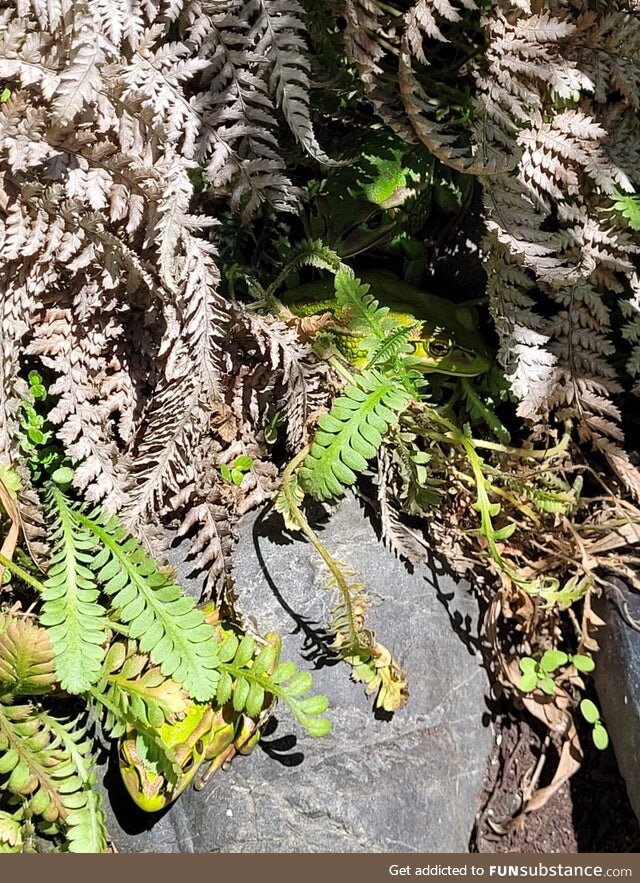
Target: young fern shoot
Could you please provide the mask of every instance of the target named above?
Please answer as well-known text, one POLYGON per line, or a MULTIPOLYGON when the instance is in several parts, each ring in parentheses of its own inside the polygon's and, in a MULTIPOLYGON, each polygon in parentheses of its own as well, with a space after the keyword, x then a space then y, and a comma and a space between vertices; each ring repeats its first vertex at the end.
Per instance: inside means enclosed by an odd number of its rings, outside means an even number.
POLYGON ((375 706, 389 712, 396 711, 404 706, 408 698, 408 687, 405 676, 387 648, 377 641, 372 630, 365 626, 365 615, 370 605, 363 583, 351 581, 354 573, 333 557, 310 526, 301 508, 304 493, 301 488, 296 471, 309 452, 306 447, 290 462, 284 471, 281 490, 276 502, 276 509, 282 514, 288 527, 293 530, 301 530, 324 562, 331 575, 326 587, 338 592, 338 600, 333 609, 329 629, 336 637, 331 647, 353 668, 352 675, 355 680, 363 683, 367 694, 375 696, 375 706))

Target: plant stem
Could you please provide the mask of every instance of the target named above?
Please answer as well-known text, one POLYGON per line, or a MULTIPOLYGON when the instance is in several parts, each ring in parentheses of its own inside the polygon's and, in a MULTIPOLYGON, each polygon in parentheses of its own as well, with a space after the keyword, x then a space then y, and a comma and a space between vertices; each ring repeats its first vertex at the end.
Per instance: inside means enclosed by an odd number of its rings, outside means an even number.
POLYGON ((543 460, 552 458, 560 455, 566 453, 570 440, 570 434, 567 432, 560 441, 554 447, 543 450, 519 448, 515 448, 497 443, 474 438, 473 442, 476 447, 487 449, 526 459, 538 459, 543 460))
POLYGON ((344 603, 354 648, 366 648, 366 644, 362 643, 361 634, 357 627, 352 607, 349 586, 338 564, 318 538, 299 507, 291 490, 290 484, 298 467, 310 451, 310 445, 306 445, 290 462, 283 472, 282 487, 285 498, 290 509, 304 534, 325 563, 333 577, 343 598, 344 603))
POLYGON ((33 577, 25 570, 11 560, 0 553, 0 565, 10 570, 13 574, 39 592, 42 593, 45 587, 42 583, 33 577))

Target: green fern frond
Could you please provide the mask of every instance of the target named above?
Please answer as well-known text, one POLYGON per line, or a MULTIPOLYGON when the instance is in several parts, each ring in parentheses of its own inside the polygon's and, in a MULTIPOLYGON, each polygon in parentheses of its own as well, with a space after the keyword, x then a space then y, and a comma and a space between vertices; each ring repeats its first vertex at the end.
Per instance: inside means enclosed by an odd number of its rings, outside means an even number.
POLYGON ((479 395, 471 382, 466 378, 460 378, 461 387, 467 412, 472 421, 483 423, 489 428, 497 440, 504 445, 509 445, 511 440, 509 432, 491 406, 493 402, 489 394, 479 395))
POLYGON ((543 513, 558 514, 568 514, 575 506, 576 501, 575 497, 572 493, 560 492, 534 487, 529 485, 525 485, 524 489, 538 510, 543 513))
POLYGON ((42 594, 42 609, 39 620, 46 629, 54 649, 56 668, 61 685, 67 692, 75 694, 85 692, 95 683, 100 673, 107 636, 107 620, 105 608, 99 603, 99 590, 91 567, 96 541, 94 536, 81 526, 73 516, 73 510, 66 496, 56 484, 51 481, 47 494, 50 517, 55 527, 51 539, 53 551, 42 594))
MULTIPOLYGON (((376 641, 373 632, 365 626, 365 615, 370 604, 362 583, 349 581, 354 575, 332 556, 310 526, 299 506, 292 480, 297 468, 307 457, 308 448, 301 450, 286 467, 283 477, 282 492, 286 500, 287 510, 324 562, 330 573, 328 588, 336 590, 339 600, 332 612, 333 618, 330 627, 335 636, 332 646, 340 656, 352 666, 354 679, 363 682, 369 694, 377 691, 375 706, 391 711, 401 708, 407 700, 408 690, 406 680, 389 651, 376 641), (383 681, 396 683, 397 689, 383 692, 381 688, 383 681), (378 659, 388 659, 386 667, 378 673, 378 659)), ((305 699, 295 714, 311 714, 318 697, 305 699)), ((294 677, 295 669, 288 662, 276 669, 275 676, 280 672, 287 672, 287 677, 294 677)))
POLYGON ((365 616, 371 605, 363 583, 347 581, 355 575, 339 562, 335 562, 341 573, 341 580, 337 579, 336 573, 332 573, 327 588, 340 590, 340 600, 333 609, 329 626, 336 637, 332 646, 352 668, 352 677, 357 682, 363 683, 367 694, 376 696, 375 706, 389 712, 395 711, 403 707, 408 697, 408 686, 405 675, 398 666, 390 651, 376 640, 374 632, 365 627, 365 616))
POLYGON ((522 491, 529 496, 538 510, 544 513, 567 515, 574 510, 578 502, 582 488, 583 479, 580 475, 571 486, 559 476, 548 470, 536 473, 535 480, 522 484, 522 491))
POLYGON ((379 302, 369 293, 370 285, 357 279, 351 269, 343 266, 337 271, 334 282, 336 299, 339 310, 340 319, 352 329, 364 332, 373 337, 373 342, 365 336, 362 345, 363 349, 372 346, 378 341, 383 339, 397 327, 397 323, 388 316, 389 307, 379 307, 379 302))
POLYGON ((404 706, 408 699, 408 687, 405 675, 398 666, 387 648, 377 642, 369 649, 346 659, 352 666, 352 676, 355 680, 364 684, 365 690, 368 695, 376 695, 376 707, 388 712, 393 712, 404 706))
POLYGON ((373 295, 369 294, 370 285, 357 279, 350 268, 342 266, 337 273, 334 281, 339 320, 353 331, 363 335, 357 347, 369 358, 365 370, 378 366, 387 370, 391 376, 395 375, 411 397, 418 397, 418 388, 425 382, 419 370, 420 360, 411 357, 412 347, 407 343, 415 330, 421 323, 417 321, 406 326, 390 314, 390 307, 381 307, 373 295))
POLYGON ((0 616, 0 695, 4 693, 12 693, 20 695, 35 695, 49 693, 57 681, 53 650, 46 630, 37 626, 30 618, 6 614, 0 616))
POLYGON ((71 723, 63 722, 45 713, 40 713, 41 720, 57 738, 70 759, 76 776, 80 783, 80 788, 72 791, 67 781, 63 790, 65 806, 68 812, 65 822, 65 832, 68 851, 74 853, 102 853, 106 851, 107 841, 106 825, 101 796, 94 788, 95 783, 94 760, 92 753, 92 742, 87 736, 87 726, 74 727, 71 723))
POLYGON ((397 495, 402 504, 402 508, 410 515, 424 515, 441 501, 445 480, 436 478, 428 468, 432 459, 432 453, 423 450, 419 447, 417 435, 405 427, 389 436, 387 449, 396 467, 400 481, 397 495))
POLYGON ((18 854, 23 852, 24 843, 23 822, 14 815, 4 811, 0 811, 0 854, 18 854))
POLYGON ((272 633, 266 636, 267 644, 257 649, 254 639, 247 634, 241 639, 230 632, 219 647, 222 673, 216 701, 222 706, 231 700, 235 712, 245 714, 255 720, 265 707, 269 707, 274 698, 285 702, 298 722, 311 736, 320 737, 328 733, 331 726, 330 721, 322 716, 329 706, 325 696, 304 696, 312 688, 312 678, 309 672, 298 672, 292 662, 278 663, 281 646, 280 637, 272 633))
POLYGON ((266 298, 270 299, 282 285, 288 277, 304 266, 308 266, 329 271, 335 275, 343 265, 337 252, 325 245, 319 240, 305 240, 293 249, 284 268, 273 281, 266 290, 266 298))
POLYGON ((624 194, 615 189, 614 194, 615 198, 614 207, 625 219, 632 230, 636 231, 640 230, 640 194, 624 194))
POLYGON ((338 592, 338 601, 332 609, 329 627, 336 637, 333 646, 345 657, 356 655, 370 647, 373 640, 372 632, 364 626, 366 613, 371 605, 363 583, 356 581, 352 581, 356 574, 332 556, 335 569, 330 572, 327 589, 338 592))
POLYGON ((107 841, 106 822, 100 793, 92 787, 95 783, 95 775, 87 783, 87 789, 85 793, 86 801, 84 806, 73 810, 67 818, 67 848, 70 853, 103 853, 107 851, 107 841))
POLYGON ((102 547, 90 564, 104 592, 112 597, 111 604, 118 612, 119 620, 127 625, 129 637, 138 641, 141 652, 148 654, 152 662, 159 667, 162 674, 179 682, 195 700, 205 702, 214 696, 218 679, 216 648, 213 629, 205 620, 194 599, 187 596, 158 566, 134 538, 130 537, 116 519, 96 510, 88 516, 79 508, 73 510, 73 520, 99 541, 102 547))
POLYGON ((293 474, 287 478, 287 491, 282 487, 275 499, 274 504, 274 509, 282 515, 286 528, 291 531, 296 531, 300 529, 300 525, 296 513, 304 498, 304 492, 300 486, 297 474, 293 474), (290 498, 294 501, 294 507, 289 503, 290 498))
MULTIPOLYGON (((408 342, 420 323, 407 326, 398 325, 394 328, 382 339, 375 341, 368 354, 368 360, 365 370, 377 367, 382 367, 390 363, 395 363, 400 357, 408 358, 414 347, 408 342)), ((362 348, 366 349, 364 343, 362 348)))
POLYGON ((137 729, 158 729, 165 723, 172 723, 180 716, 186 713, 190 704, 185 691, 180 685, 171 679, 164 677, 158 667, 150 667, 148 657, 138 652, 136 642, 129 641, 125 643, 118 641, 111 645, 106 655, 101 678, 92 692, 92 697, 108 709, 103 725, 114 739, 124 734, 127 724, 137 729))
POLYGON ((410 399, 408 393, 399 387, 397 382, 374 371, 368 371, 356 377, 344 390, 344 394, 334 400, 330 413, 321 417, 311 450, 306 458, 300 471, 300 479, 303 486, 317 500, 326 500, 343 493, 345 488, 355 482, 357 473, 367 469, 367 461, 375 456, 390 425, 406 407, 410 399))
POLYGON ((27 800, 30 813, 58 826, 64 823, 75 802, 74 794, 83 788, 68 752, 62 747, 60 737, 51 730, 39 709, 30 703, 7 705, 0 702, 0 775, 3 779, 2 789, 27 800))

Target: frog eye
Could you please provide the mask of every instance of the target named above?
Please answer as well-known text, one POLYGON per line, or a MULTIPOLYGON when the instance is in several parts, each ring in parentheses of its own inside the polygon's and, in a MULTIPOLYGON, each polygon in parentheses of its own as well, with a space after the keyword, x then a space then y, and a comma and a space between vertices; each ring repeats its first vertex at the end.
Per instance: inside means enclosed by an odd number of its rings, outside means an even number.
POLYGON ((198 739, 193 747, 193 750, 189 753, 182 766, 183 771, 186 773, 192 768, 196 757, 200 758, 204 756, 205 748, 204 743, 202 739, 198 739))
POLYGON ((427 351, 430 356, 437 359, 442 359, 449 355, 452 349, 452 344, 450 340, 446 338, 439 338, 435 337, 427 341, 426 346, 427 351))
POLYGON ((132 759, 129 755, 127 748, 127 744, 124 740, 120 742, 119 751, 119 758, 122 764, 128 765, 132 763, 132 759))

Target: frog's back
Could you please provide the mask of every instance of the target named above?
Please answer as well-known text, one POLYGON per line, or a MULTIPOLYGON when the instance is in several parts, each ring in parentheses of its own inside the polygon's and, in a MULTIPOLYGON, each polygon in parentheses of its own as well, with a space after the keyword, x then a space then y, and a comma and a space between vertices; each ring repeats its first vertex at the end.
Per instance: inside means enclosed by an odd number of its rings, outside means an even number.
POLYGON ((449 327, 453 324, 460 324, 457 317, 457 305, 451 301, 425 290, 419 289, 387 271, 383 270, 372 270, 361 273, 359 277, 362 282, 370 286, 369 292, 384 305, 399 312, 407 312, 410 306, 412 315, 417 319, 433 322, 444 327, 449 327))
MULTIPOLYGON (((363 283, 369 285, 369 294, 397 315, 408 315, 413 319, 422 320, 431 329, 437 326, 455 331, 457 338, 472 338, 477 344, 477 338, 473 314, 471 310, 429 292, 418 289, 383 269, 358 272, 357 277, 363 283)), ((306 316, 325 311, 335 312, 336 307, 335 294, 332 278, 328 277, 290 290, 283 295, 282 300, 296 315, 306 316)))

